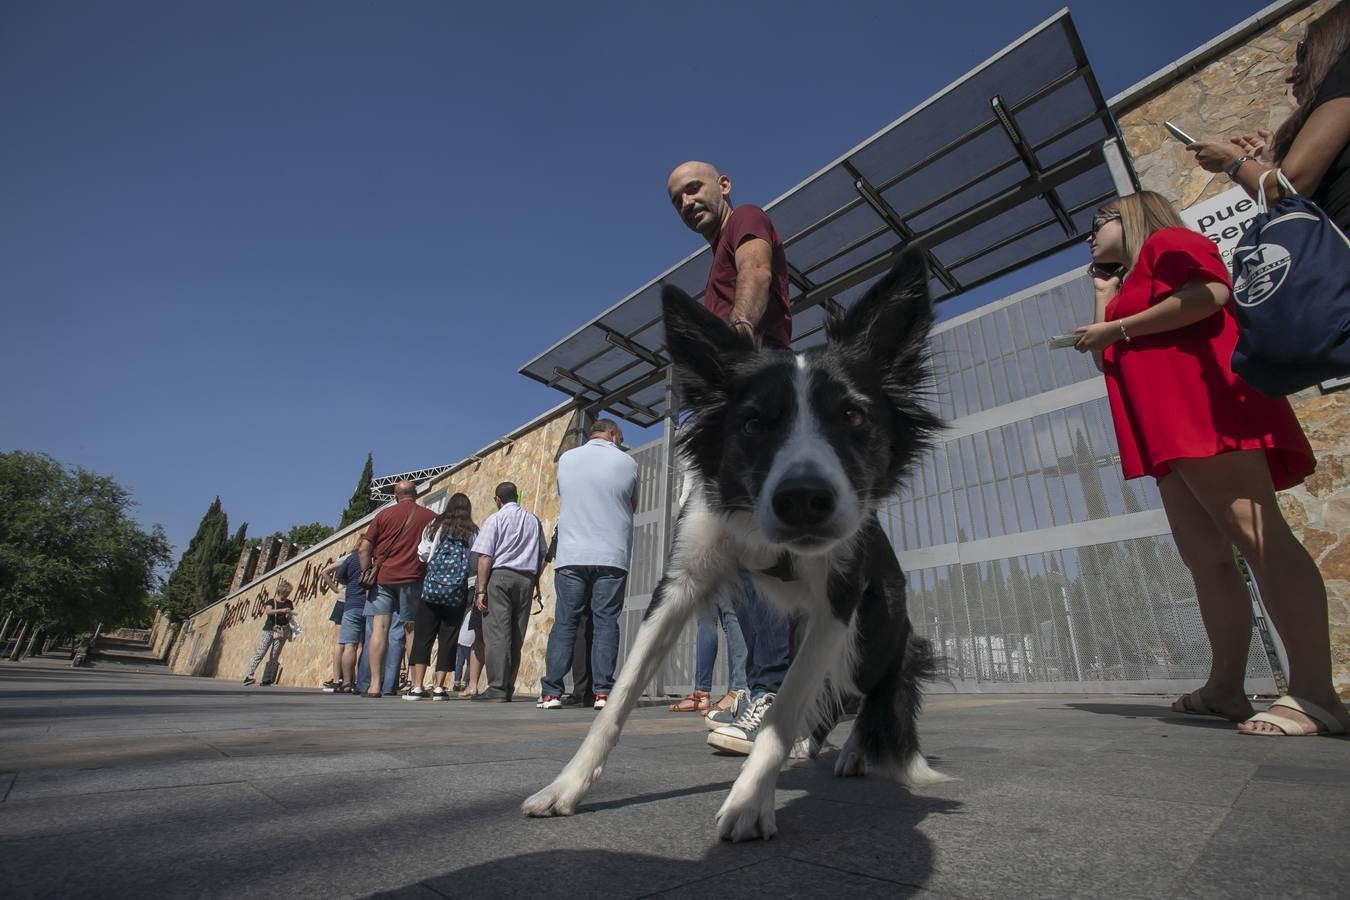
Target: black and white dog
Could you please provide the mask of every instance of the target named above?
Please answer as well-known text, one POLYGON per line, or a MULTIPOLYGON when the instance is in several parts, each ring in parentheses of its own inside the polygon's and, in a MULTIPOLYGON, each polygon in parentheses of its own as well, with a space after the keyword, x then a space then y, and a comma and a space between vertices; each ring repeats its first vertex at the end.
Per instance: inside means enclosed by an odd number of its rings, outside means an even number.
POLYGON ((696 608, 738 581, 738 570, 748 570, 759 594, 797 622, 797 653, 739 775, 717 816, 719 835, 733 841, 775 835, 775 782, 796 738, 810 733, 817 748, 838 720, 844 703, 861 705, 834 769, 838 776, 861 775, 866 769, 912 785, 948 780, 927 765, 915 734, 921 683, 935 674, 931 646, 914 633, 906 611, 905 578, 875 513, 942 423, 919 402, 929 380, 926 345, 933 314, 922 255, 911 249, 856 305, 827 323, 827 346, 800 353, 759 349, 674 287, 662 293, 666 342, 691 419, 680 431, 679 446, 688 481, 667 566, 619 680, 582 745, 555 781, 522 804, 529 816, 570 816, 599 775, 636 701, 696 608))

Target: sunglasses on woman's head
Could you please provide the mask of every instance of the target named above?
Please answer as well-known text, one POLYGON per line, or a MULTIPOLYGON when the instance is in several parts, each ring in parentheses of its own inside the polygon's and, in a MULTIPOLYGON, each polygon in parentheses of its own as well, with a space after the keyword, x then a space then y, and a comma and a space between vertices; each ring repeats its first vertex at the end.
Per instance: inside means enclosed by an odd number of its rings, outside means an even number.
POLYGON ((1303 64, 1306 60, 1306 45, 1304 41, 1299 41, 1296 46, 1295 61, 1298 64, 1303 64))

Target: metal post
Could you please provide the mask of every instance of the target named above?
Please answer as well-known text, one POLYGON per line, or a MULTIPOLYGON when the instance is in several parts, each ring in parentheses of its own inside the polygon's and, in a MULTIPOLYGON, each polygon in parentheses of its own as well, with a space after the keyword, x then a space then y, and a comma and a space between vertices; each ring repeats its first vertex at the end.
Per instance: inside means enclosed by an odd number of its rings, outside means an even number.
MULTIPOLYGON (((677 475, 676 466, 676 439, 678 411, 673 367, 668 367, 665 376, 666 415, 664 420, 661 475, 658 487, 658 582, 663 577, 673 540, 673 523, 676 511, 671 506, 680 499, 674 489, 677 475)), ((662 672, 658 672, 649 686, 651 694, 658 697, 664 695, 664 680, 662 672)))
POLYGON ((31 625, 28 621, 22 621, 20 625, 14 641, 14 645, 9 655, 10 661, 17 661, 20 656, 24 637, 31 625))
POLYGON ((1067 623, 1075 673, 1075 680, 1081 683, 1083 681, 1081 664, 1072 615, 1068 601, 1066 589, 1061 585, 1060 590, 1067 623))
POLYGON ((23 655, 25 657, 32 657, 34 654, 34 648, 37 643, 38 639, 42 634, 42 630, 38 628, 34 628, 23 655))
POLYGON ((0 647, 4 646, 13 618, 13 614, 11 613, 6 614, 3 624, 0 627, 0 647))
POLYGON ((1111 176, 1116 193, 1120 196, 1126 196, 1136 193, 1138 189, 1138 180, 1128 156, 1118 139, 1113 137, 1105 140, 1102 146, 1102 154, 1108 170, 1111 176))

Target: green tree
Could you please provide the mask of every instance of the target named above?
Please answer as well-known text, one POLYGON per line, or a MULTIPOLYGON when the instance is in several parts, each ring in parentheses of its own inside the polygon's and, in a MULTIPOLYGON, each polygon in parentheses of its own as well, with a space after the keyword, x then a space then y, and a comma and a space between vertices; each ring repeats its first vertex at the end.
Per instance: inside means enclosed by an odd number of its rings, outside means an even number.
POLYGON ((366 516, 373 511, 375 505, 370 498, 371 482, 373 478, 373 457, 369 452, 357 486, 343 513, 338 526, 338 531, 366 516))
POLYGON ((292 526, 285 538, 297 546, 302 548, 316 545, 335 533, 335 528, 316 522, 307 524, 292 526))
POLYGON ((156 569, 169 563, 171 550, 161 527, 155 524, 148 533, 128 515, 133 503, 128 492, 112 479, 77 468, 67 468, 47 455, 16 451, 0 455, 0 538, 0 613, 13 613, 44 627, 70 632, 90 631, 100 622, 114 624, 143 618, 147 596, 159 586, 156 569))
POLYGON ((230 553, 234 538, 229 537, 228 518, 221 505, 220 498, 216 497, 204 515, 194 536, 167 581, 162 597, 162 603, 167 614, 176 621, 183 619, 222 597, 227 590, 239 552, 230 553))

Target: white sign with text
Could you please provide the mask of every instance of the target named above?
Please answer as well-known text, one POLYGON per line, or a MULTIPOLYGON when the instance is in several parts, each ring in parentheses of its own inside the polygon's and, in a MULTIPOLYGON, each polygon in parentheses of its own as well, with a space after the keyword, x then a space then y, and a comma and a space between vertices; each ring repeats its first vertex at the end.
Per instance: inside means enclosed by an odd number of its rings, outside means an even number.
POLYGON ((1191 228, 1205 234, 1217 245, 1225 265, 1231 267, 1233 251, 1245 230, 1257 213, 1256 204, 1241 187, 1235 187, 1210 199, 1193 205, 1180 212, 1180 217, 1191 228))

